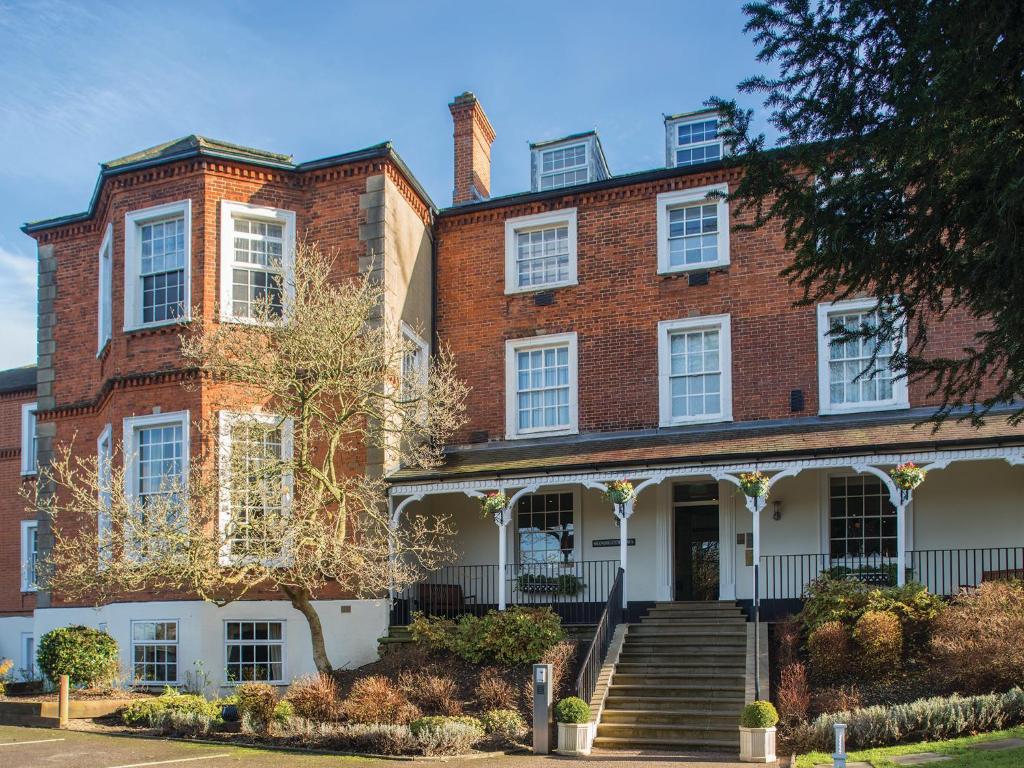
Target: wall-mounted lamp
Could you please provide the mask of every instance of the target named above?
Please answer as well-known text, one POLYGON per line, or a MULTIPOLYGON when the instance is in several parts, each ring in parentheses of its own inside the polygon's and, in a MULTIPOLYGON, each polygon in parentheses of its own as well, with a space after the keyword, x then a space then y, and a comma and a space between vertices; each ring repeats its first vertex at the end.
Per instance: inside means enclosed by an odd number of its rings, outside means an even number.
POLYGON ((781 520, 782 508, 782 500, 774 500, 772 503, 773 512, 772 513, 772 519, 776 521, 781 520))

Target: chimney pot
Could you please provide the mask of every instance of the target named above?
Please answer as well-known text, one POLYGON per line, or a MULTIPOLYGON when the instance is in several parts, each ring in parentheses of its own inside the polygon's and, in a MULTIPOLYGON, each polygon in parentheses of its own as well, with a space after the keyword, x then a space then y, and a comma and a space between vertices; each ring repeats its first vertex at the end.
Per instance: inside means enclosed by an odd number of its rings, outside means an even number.
POLYGON ((496 135, 480 103, 472 92, 466 91, 454 98, 449 107, 453 119, 454 137, 454 180, 453 203, 457 204, 489 198, 490 193, 490 176, 491 172, 490 149, 496 135))

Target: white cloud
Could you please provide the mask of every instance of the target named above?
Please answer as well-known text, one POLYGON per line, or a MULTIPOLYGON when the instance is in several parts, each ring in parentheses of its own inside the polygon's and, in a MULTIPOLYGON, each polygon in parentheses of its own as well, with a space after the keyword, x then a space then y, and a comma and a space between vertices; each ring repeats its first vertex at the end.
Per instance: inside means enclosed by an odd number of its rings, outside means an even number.
POLYGON ((0 370, 34 363, 36 359, 37 265, 35 258, 10 251, 0 247, 0 295, 8 297, 0 313, 3 343, 0 347, 0 370))

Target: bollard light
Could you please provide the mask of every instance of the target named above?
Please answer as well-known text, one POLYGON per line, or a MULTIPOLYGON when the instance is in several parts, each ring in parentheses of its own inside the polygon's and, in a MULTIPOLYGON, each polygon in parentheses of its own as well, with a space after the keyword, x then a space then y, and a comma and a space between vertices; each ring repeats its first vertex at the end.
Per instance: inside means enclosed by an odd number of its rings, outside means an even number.
POLYGON ((533 701, 533 749, 535 754, 549 754, 551 747, 550 742, 552 691, 549 683, 552 673, 552 664, 534 664, 533 669, 534 696, 533 701))
POLYGON ((840 723, 834 723, 835 743, 835 752, 833 755, 833 764, 834 768, 846 768, 847 764, 846 745, 845 747, 846 735, 846 724, 840 723))

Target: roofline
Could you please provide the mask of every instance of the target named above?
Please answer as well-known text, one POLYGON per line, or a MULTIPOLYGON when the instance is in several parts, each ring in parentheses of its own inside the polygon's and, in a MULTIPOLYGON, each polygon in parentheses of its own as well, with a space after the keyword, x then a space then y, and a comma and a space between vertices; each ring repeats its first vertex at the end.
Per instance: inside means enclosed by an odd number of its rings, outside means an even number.
POLYGON ((112 167, 101 164, 101 170, 87 209, 81 212, 26 223, 20 228, 24 233, 31 234, 64 225, 93 219, 104 180, 113 176, 200 156, 232 161, 280 170, 301 173, 322 169, 336 165, 378 158, 386 158, 394 162, 415 190, 436 214, 438 208, 421 184, 394 148, 390 140, 365 148, 301 163, 282 162, 269 159, 261 159, 242 152, 237 153, 198 146, 164 156, 142 160, 112 167))
POLYGON ((598 133, 595 128, 588 131, 571 134, 559 138, 544 140, 536 142, 530 142, 528 147, 535 149, 565 142, 584 138, 592 136, 598 137, 598 133))
POLYGON ((720 110, 716 107, 708 107, 703 109, 673 114, 668 114, 664 115, 664 122, 691 117, 695 117, 699 115, 708 114, 717 114, 720 110))
POLYGON ((547 465, 535 468, 519 468, 512 470, 477 470, 444 474, 430 473, 386 477, 385 482, 390 485, 401 485, 422 482, 445 482, 490 477, 510 479, 515 477, 603 471, 618 468, 634 469, 640 467, 648 469, 669 468, 680 463, 697 466, 706 465, 732 464, 753 459, 761 461, 777 459, 792 459, 844 455, 855 456, 881 454, 927 449, 940 450, 944 449, 989 446, 1000 446, 1024 443, 1023 436, 1009 436, 1004 438, 993 437, 890 443, 846 448, 838 447, 751 452, 747 453, 720 453, 691 456, 681 454, 675 457, 654 460, 638 459, 610 460, 586 463, 547 465))

